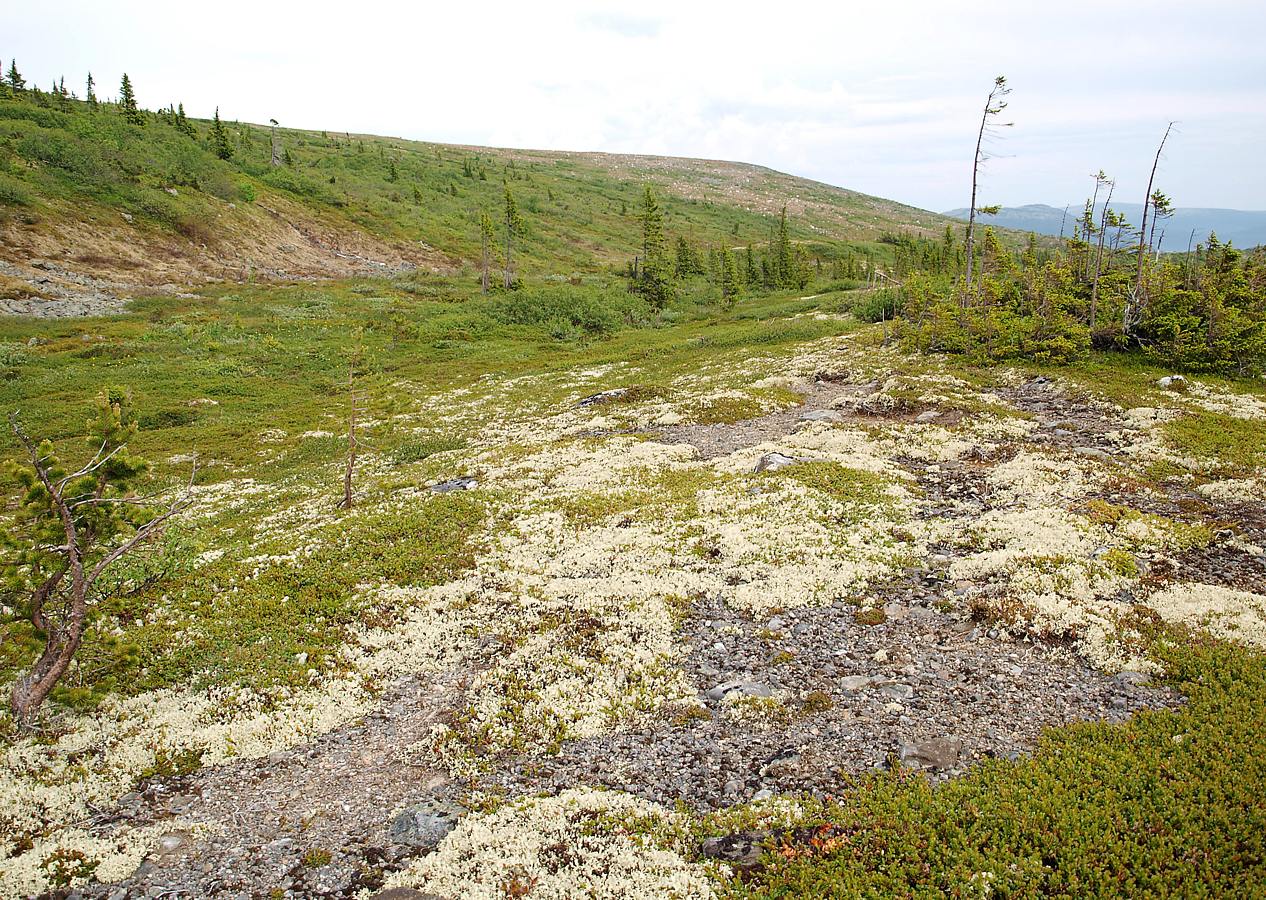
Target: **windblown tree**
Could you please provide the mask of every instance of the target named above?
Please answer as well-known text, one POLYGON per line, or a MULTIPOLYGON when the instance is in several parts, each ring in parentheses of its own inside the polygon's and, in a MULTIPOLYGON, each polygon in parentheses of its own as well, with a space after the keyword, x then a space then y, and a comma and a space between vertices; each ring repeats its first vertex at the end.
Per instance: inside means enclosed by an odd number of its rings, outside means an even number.
POLYGON ((271 159, 269 164, 274 168, 282 166, 283 163, 280 145, 277 132, 278 122, 275 118, 270 118, 271 159))
POLYGON ((85 100, 89 107, 94 110, 98 108, 98 99, 95 90, 95 81, 91 72, 88 72, 86 86, 86 93, 85 100))
POLYGON ((1161 230, 1160 242, 1156 238, 1156 230, 1159 223, 1172 217, 1176 213, 1171 199, 1163 192, 1158 189, 1152 192, 1150 201, 1151 207, 1151 222, 1147 246, 1149 254, 1159 253, 1159 245, 1164 241, 1164 229, 1161 230))
POLYGON ((973 274, 974 234, 976 214, 996 214, 999 210, 997 206, 977 207, 977 201, 980 174, 985 161, 989 158, 985 145, 985 138, 992 128, 1008 126, 1012 123, 995 124, 990 121, 1000 114, 1008 105, 1004 98, 1010 93, 1005 76, 997 76, 993 86, 988 95, 981 119, 973 162, 971 198, 965 250, 966 262, 965 284, 967 291, 971 291, 973 274))
POLYGON ((31 669, 15 681, 9 701, 16 721, 29 725, 45 700, 70 667, 88 626, 91 608, 105 598, 100 586, 102 575, 115 562, 143 546, 173 516, 189 505, 188 487, 160 512, 133 492, 138 481, 148 470, 148 462, 128 452, 128 443, 138 430, 128 392, 112 388, 98 396, 95 419, 90 420, 88 442, 96 450, 89 462, 72 471, 60 461, 49 441, 37 442, 26 434, 15 412, 9 423, 25 458, 8 466, 23 490, 12 525, 3 542, 3 591, 6 603, 28 621, 44 647, 31 669))
POLYGON ((1154 179, 1164 147, 1175 123, 1170 121, 1157 149, 1149 176, 1139 231, 1139 238, 1137 250, 1137 270, 1134 288, 1134 294, 1126 308, 1127 312, 1122 331, 1128 335, 1132 325, 1132 320, 1137 320, 1140 308, 1147 302, 1144 293, 1144 269, 1146 258, 1144 248, 1148 224, 1148 209, 1152 199, 1154 179))

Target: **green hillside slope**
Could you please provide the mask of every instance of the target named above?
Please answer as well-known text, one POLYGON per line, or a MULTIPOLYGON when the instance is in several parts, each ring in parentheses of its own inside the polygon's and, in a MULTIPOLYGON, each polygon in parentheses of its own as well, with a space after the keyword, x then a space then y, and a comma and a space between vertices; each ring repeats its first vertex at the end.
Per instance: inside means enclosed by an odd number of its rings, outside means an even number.
POLYGON ((382 265, 458 270, 479 257, 479 211, 498 212, 505 184, 513 191, 528 224, 519 258, 526 274, 587 272, 627 263, 640 239, 637 211, 643 184, 651 183, 662 197, 670 237, 682 235, 701 244, 743 245, 767 240, 779 209, 786 203, 794 239, 871 242, 887 231, 939 232, 948 219, 910 207, 747 164, 661 157, 487 149, 329 132, 278 130, 283 165, 273 167, 269 127, 226 122, 232 157, 223 161, 213 151, 210 122, 190 120, 185 132, 173 116, 144 112, 145 125, 128 124, 115 106, 32 95, 0 102, 0 255, 11 263, 60 258, 80 272, 142 284, 261 275, 344 275, 382 265))

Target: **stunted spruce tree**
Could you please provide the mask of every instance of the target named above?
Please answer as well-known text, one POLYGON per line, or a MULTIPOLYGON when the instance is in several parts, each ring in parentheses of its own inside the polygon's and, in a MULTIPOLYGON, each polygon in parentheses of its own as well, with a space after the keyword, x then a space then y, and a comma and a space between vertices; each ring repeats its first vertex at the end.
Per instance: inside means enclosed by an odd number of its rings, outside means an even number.
POLYGON ((514 236, 522 231, 524 223, 518 209, 517 205, 507 183, 504 188, 503 224, 505 231, 506 250, 504 276, 504 287, 509 291, 513 286, 512 244, 514 236))
POLYGON ((481 211, 479 218, 479 227, 481 239, 481 293, 486 295, 490 287, 490 270, 492 242, 495 234, 493 221, 486 212, 481 211))
POLYGON ((649 184, 644 188, 642 213, 641 217, 643 234, 642 259, 636 288, 646 297, 651 306, 661 312, 673 298, 673 288, 670 278, 670 266, 667 256, 664 232, 664 217, 649 184))
POLYGON ((128 392, 112 388, 98 396, 94 418, 88 424, 88 444, 95 452, 88 462, 73 471, 61 462, 48 441, 37 442, 26 434, 15 412, 9 423, 25 458, 8 466, 23 490, 11 527, 3 537, 2 573, 4 602, 31 625, 44 647, 31 669, 13 683, 10 700, 13 717, 28 726, 57 683, 66 674, 83 639, 91 607, 105 597, 99 587, 101 576, 112 564, 137 549, 189 503, 190 493, 187 487, 164 510, 156 510, 133 492, 138 480, 148 469, 148 462, 128 452, 128 443, 138 430, 128 392))
POLYGON ((131 124, 144 125, 145 119, 137 104, 132 84, 128 74, 124 73, 122 77, 120 88, 119 106, 125 121, 131 124))
POLYGON ((227 161, 233 156, 234 150, 227 128, 223 124, 220 118, 217 105, 210 132, 210 141, 213 152, 221 159, 227 161))

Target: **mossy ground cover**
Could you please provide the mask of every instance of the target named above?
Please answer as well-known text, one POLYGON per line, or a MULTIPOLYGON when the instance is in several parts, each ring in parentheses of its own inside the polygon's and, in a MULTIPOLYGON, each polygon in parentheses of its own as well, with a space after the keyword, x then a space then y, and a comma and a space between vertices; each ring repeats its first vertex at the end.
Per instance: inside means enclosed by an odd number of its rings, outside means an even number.
MULTIPOLYGON (((201 480, 243 497, 171 530, 164 558, 135 563, 101 607, 78 666, 56 699, 89 706, 107 693, 126 694, 174 685, 241 684, 263 691, 297 688, 340 665, 337 652, 356 623, 388 624, 403 611, 376 600, 365 584, 432 585, 452 580, 474 566, 494 499, 484 494, 428 495, 418 486, 463 470, 482 446, 467 410, 426 406, 459 391, 488 418, 572 409, 582 392, 632 388, 615 410, 722 390, 744 392, 757 412, 793 398, 750 386, 743 362, 794 353, 808 342, 850 332, 857 323, 812 313, 818 301, 789 296, 748 298, 730 313, 685 301, 664 316, 607 314, 629 302, 618 283, 525 289, 518 297, 481 299, 452 279, 213 287, 197 299, 144 301, 128 316, 73 322, 0 321, 0 341, 14 375, 0 384, 0 409, 20 408, 31 432, 51 435, 67 456, 86 453, 80 437, 90 397, 106 385, 130 384, 147 419, 135 448, 156 462, 156 487, 185 476, 194 450, 207 462, 201 480), (359 511, 336 514, 349 346, 364 344, 371 371, 363 377, 371 463, 379 468, 359 511), (301 520, 305 503, 323 510, 315 526, 301 520), (550 310, 539 317, 522 305, 534 295, 550 310), (567 372, 599 372, 581 387, 567 372), (149 585, 146 565, 167 565, 149 585)), ((1177 711, 1145 714, 1120 728, 1089 724, 1052 732, 1030 760, 988 763, 965 778, 933 789, 919 776, 892 774, 861 780, 827 805, 806 804, 802 821, 777 836, 763 872, 722 886, 735 896, 1046 896, 1235 895, 1247 878, 1263 878, 1263 818, 1253 805, 1264 779, 1254 743, 1266 728, 1258 698, 1266 680, 1260 655, 1186 635, 1157 644, 1156 652, 1189 702, 1177 711)), ((634 524, 690 514, 700 492, 737 478, 758 485, 788 481, 861 512, 887 502, 887 478, 824 461, 760 475, 715 476, 666 468, 619 493, 576 493, 562 511, 578 529, 625 516, 634 524)), ((1190 451, 1255 464, 1253 434, 1183 431, 1203 412, 1170 423, 1190 451)), ((1134 379, 1141 400, 1152 390, 1126 357, 1096 357, 1063 377, 1134 379)), ((21 623, 5 625, 0 678, 30 663, 33 638, 21 623)), ((538 698, 524 682, 506 710, 535 708, 538 698)), ((583 620, 545 624, 589 643, 583 620)), ((942 368, 978 385, 990 378, 979 370, 942 368)), ((503 445, 496 453, 510 460, 520 449, 503 445)))
MULTIPOLYGON (((801 341, 849 330, 846 321, 795 318, 805 302, 779 296, 750 298, 729 314, 684 301, 668 317, 655 318, 619 285, 530 286, 515 294, 483 298, 455 279, 420 277, 408 279, 215 287, 195 299, 141 300, 128 316, 76 321, 0 320, 0 345, 11 348, 12 376, 0 383, 0 410, 18 410, 29 432, 51 438, 68 459, 87 458, 82 435, 92 396, 112 384, 131 388, 143 423, 133 448, 154 463, 154 490, 187 479, 193 455, 200 459, 199 485, 223 485, 225 507, 169 531, 163 551, 118 570, 117 588, 99 607, 79 661, 55 699, 91 705, 110 692, 130 693, 182 684, 244 684, 257 689, 299 685, 338 664, 336 651, 356 622, 389 622, 395 611, 375 608, 365 584, 425 585, 449 580, 471 565, 487 508, 461 495, 428 496, 376 513, 394 492, 462 472, 470 436, 460 409, 419 416, 419 406, 447 391, 466 390, 474 403, 496 393, 493 417, 564 407, 575 401, 576 385, 560 374, 580 367, 611 368, 611 377, 594 390, 625 386, 622 365, 632 359, 639 370, 628 403, 653 402, 671 393, 662 386, 709 362, 724 370, 759 346, 761 354, 789 352, 801 341), (336 514, 343 456, 349 353, 362 345, 370 371, 359 379, 363 418, 378 421, 364 436, 367 454, 387 466, 362 512, 336 514), (332 521, 308 533, 302 518, 267 525, 268 518, 290 507, 316 509, 332 521), (557 333, 561 319, 579 323, 577 332, 557 333), (538 301, 550 315, 531 314, 538 301), (637 315, 615 315, 624 306, 637 315)), ((582 519, 617 509, 642 518, 691 503, 700 485, 669 472, 629 494, 570 511, 582 519)), ((28 624, 5 623, 0 678, 28 666, 36 645, 28 624)), ((7 428, 0 441, 6 456, 16 449, 7 428)), ((767 390, 747 400, 758 413, 767 390)))
POLYGON ((1090 723, 1050 731, 1029 759, 985 762, 966 777, 935 786, 907 769, 863 779, 827 803, 806 802, 795 826, 775 830, 760 872, 725 886, 728 897, 1186 897, 1259 896, 1266 873, 1266 816, 1259 801, 1266 765, 1251 749, 1266 728, 1266 710, 1258 700, 1266 685, 1262 655, 1187 634, 1172 634, 1156 643, 1154 651, 1168 668, 1170 682, 1187 697, 1181 708, 1143 713, 1121 727, 1090 723))

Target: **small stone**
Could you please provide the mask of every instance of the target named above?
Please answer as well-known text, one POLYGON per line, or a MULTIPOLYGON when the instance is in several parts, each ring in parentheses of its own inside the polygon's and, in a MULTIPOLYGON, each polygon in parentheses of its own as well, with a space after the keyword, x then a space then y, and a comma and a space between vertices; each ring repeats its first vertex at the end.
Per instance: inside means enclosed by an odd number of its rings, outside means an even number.
POLYGON ((780 778, 793 775, 799 770, 802 759, 801 755, 793 749, 788 748, 782 751, 770 759, 762 769, 764 775, 771 778, 780 778))
POLYGON ((1081 446, 1077 446, 1072 448, 1074 454, 1088 458, 1106 461, 1113 459, 1110 453, 1098 448, 1081 446))
POLYGON ((435 493, 444 493, 474 489, 478 483, 475 478, 467 476, 463 476, 432 485, 429 490, 435 493))
POLYGON ((739 680, 723 682, 709 689, 705 694, 708 699, 715 701, 720 701, 730 694, 736 692, 746 696, 767 698, 773 696, 773 691, 766 685, 755 682, 746 682, 739 680))
POLYGON ((609 403, 624 397, 629 392, 627 388, 616 388, 590 395, 581 399, 578 403, 579 406, 584 407, 609 403))
POLYGON ((940 770, 950 769, 957 765, 962 745, 961 739, 942 737, 918 743, 903 745, 900 751, 900 761, 909 765, 940 770))
POLYGON ((838 423, 846 421, 847 417, 838 411, 834 410, 825 410, 820 409, 806 411, 800 414, 799 418, 801 421, 814 422, 829 422, 838 423))
POLYGON ((838 683, 841 689, 848 693, 855 693, 865 688, 872 682, 872 678, 868 676, 856 675, 842 677, 838 683))
POLYGON ((915 691, 913 687, 907 684, 895 683, 891 683, 881 686, 880 691, 886 696, 899 701, 908 701, 914 697, 915 691))
POLYGON ((179 834, 172 833, 163 835, 160 839, 158 845, 158 850, 163 853, 170 853, 184 846, 185 842, 184 836, 179 834))
POLYGON ((391 841, 426 851, 433 849, 455 828, 464 810, 455 805, 435 800, 424 800, 396 814, 389 825, 388 834, 391 841))
POLYGON ((759 473, 769 471, 776 471, 782 468, 796 464, 797 460, 784 454, 776 452, 771 452, 762 456, 754 468, 754 472, 759 473))
POLYGON ((700 848, 703 856, 723 861, 739 869, 750 869, 759 863, 762 853, 762 844, 767 835, 762 832, 746 832, 710 838, 703 841, 700 848))
POLYGON ((939 417, 940 413, 938 410, 929 410, 919 414, 915 418, 915 423, 928 423, 933 421, 939 417))
POLYGON ((1150 678, 1146 673, 1130 670, 1124 670, 1116 675, 1113 680, 1120 686, 1127 687, 1131 687, 1144 685, 1150 682, 1150 678))
POLYGON ((773 792, 769 789, 760 789, 752 797, 753 802, 758 802, 770 799, 773 795, 773 792))

